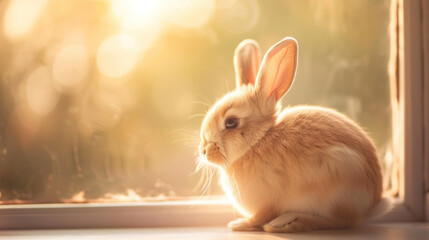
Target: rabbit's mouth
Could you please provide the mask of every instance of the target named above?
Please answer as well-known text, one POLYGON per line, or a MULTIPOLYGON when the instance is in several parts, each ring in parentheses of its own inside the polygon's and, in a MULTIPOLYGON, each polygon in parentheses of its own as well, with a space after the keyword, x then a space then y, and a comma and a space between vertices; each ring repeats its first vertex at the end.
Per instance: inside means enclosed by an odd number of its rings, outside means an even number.
POLYGON ((216 143, 208 143, 204 148, 204 149, 201 154, 206 158, 208 162, 214 165, 221 167, 226 167, 229 165, 226 159, 222 153, 221 154, 221 150, 219 147, 216 143))

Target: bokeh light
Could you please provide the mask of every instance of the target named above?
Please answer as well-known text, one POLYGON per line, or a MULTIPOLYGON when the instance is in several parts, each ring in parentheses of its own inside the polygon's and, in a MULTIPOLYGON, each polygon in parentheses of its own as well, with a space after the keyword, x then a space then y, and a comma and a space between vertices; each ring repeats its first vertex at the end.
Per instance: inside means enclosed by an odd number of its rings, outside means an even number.
POLYGON ((159 16, 160 7, 159 5, 159 1, 147 0, 112 0, 111 6, 113 14, 116 16, 124 28, 131 30, 137 30, 139 29, 150 28, 159 24, 156 24, 160 21, 159 16))
POLYGON ((51 112, 55 107, 60 97, 59 93, 58 93, 54 87, 50 70, 45 66, 39 67, 30 74, 26 81, 26 96, 27 102, 30 108, 36 113, 41 116, 44 116, 51 112))
POLYGON ((97 66, 101 73, 109 77, 120 77, 125 75, 131 71, 134 67, 137 61, 139 54, 140 49, 136 40, 132 36, 124 34, 119 34, 111 37, 105 40, 100 46, 97 53, 97 66))
POLYGON ((55 57, 52 70, 53 76, 57 83, 59 83, 62 87, 67 88, 72 87, 80 83, 87 77, 90 67, 88 51, 87 47, 83 45, 70 45, 61 49, 55 57))
POLYGON ((209 21, 214 13, 216 6, 216 0, 179 0, 181 1, 173 0, 163 0, 163 6, 165 6, 164 13, 164 17, 173 23, 179 26, 187 28, 200 28, 209 21))
POLYGON ((4 33, 7 38, 12 41, 16 41, 21 39, 27 35, 33 28, 47 4, 49 0, 11 0, 6 10, 4 17, 3 25, 4 33))
POLYGON ((138 40, 140 50, 145 50, 151 47, 160 34, 162 25, 161 24, 160 12, 161 10, 160 1, 146 0, 113 0, 111 4, 111 8, 113 13, 120 23, 123 29, 132 33, 138 40))
POLYGON ((227 4, 225 2, 223 9, 221 9, 221 13, 222 17, 220 18, 222 24, 228 31, 236 33, 240 33, 248 31, 255 26, 259 19, 259 6, 257 0, 234 0, 227 4))

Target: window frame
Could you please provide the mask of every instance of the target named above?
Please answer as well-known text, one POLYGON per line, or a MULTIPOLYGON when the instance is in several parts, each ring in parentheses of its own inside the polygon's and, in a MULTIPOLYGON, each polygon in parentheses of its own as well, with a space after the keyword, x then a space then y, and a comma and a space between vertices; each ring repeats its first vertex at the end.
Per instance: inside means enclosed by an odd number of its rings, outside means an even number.
MULTIPOLYGON (((392 87, 393 143, 393 155, 399 159, 399 196, 393 200, 393 210, 376 221, 379 222, 406 222, 421 221, 429 218, 429 141, 423 142, 429 138, 429 73, 425 69, 429 69, 429 2, 424 0, 392 0, 392 4, 397 4, 397 38, 395 51, 397 55, 394 69, 396 77, 391 82, 392 87)), ((67 228, 157 227, 206 226, 222 226, 235 217, 239 217, 230 204, 224 201, 183 201, 181 202, 98 204, 45 204, 23 205, 6 205, 0 206, 0 229, 44 229, 67 228)))
POLYGON ((392 212, 392 217, 400 219, 397 215, 402 211, 402 215, 408 215, 409 220, 416 221, 420 221, 424 219, 424 175, 424 129, 429 123, 422 118, 426 108, 423 97, 424 96, 423 59, 423 17, 428 17, 429 15, 423 12, 421 6, 425 0, 398 0, 398 55, 397 78, 399 85, 397 88, 397 110, 392 113, 394 118, 398 118, 395 126, 395 119, 394 120, 393 131, 394 137, 393 141, 397 141, 397 149, 394 149, 394 153, 399 159, 399 200, 392 212))
POLYGON ((422 41, 423 39, 422 47, 422 51, 424 52, 422 60, 423 62, 423 105, 424 137, 424 154, 423 158, 424 172, 424 179, 425 201, 425 220, 429 222, 429 1, 423 1, 421 6, 422 10, 422 41))

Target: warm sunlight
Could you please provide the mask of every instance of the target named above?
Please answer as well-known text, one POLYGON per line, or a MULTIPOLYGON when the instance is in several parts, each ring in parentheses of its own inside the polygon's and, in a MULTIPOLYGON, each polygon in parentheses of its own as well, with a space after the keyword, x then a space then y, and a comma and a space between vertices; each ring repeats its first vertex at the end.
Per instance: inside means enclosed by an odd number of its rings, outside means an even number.
POLYGON ((13 0, 9 3, 4 19, 3 26, 6 37, 12 41, 16 41, 23 38, 30 32, 42 13, 49 1, 50 0, 13 0), (25 17, 22 16, 25 15, 25 17))
POLYGON ((26 84, 26 95, 28 104, 33 111, 39 115, 43 116, 49 113, 53 110, 56 105, 58 101, 60 96, 54 87, 52 81, 52 77, 51 73, 47 67, 41 66, 32 72, 27 79, 26 84))
POLYGON ((239 33, 246 32, 253 28, 257 23, 259 19, 259 14, 260 14, 258 1, 254 0, 235 0, 233 1, 223 1, 225 5, 222 9, 221 13, 222 15, 222 19, 221 23, 226 29, 232 32, 239 33))
POLYGON ((216 0, 183 0, 179 1, 173 0, 160 0, 156 1, 148 0, 112 0, 111 9, 114 14, 121 23, 124 28, 129 30, 133 30, 159 27, 159 23, 167 24, 172 23, 182 27, 191 28, 199 28, 208 22, 214 13, 216 6, 216 0))
POLYGON ((61 88, 69 88, 74 86, 80 83, 86 79, 89 72, 90 66, 88 51, 86 45, 70 45, 61 49, 55 57, 52 67, 53 76, 57 83, 61 84, 61 88))
POLYGON ((139 50, 139 46, 136 40, 132 36, 125 34, 119 34, 111 37, 105 40, 100 46, 97 53, 97 64, 101 73, 109 77, 120 77, 130 72, 134 67, 138 59, 139 50))
POLYGON ((164 16, 166 19, 179 26, 187 28, 197 28, 201 27, 208 22, 214 13, 216 2, 215 0, 183 0, 179 1, 171 0, 165 0, 161 2, 163 2, 166 10, 164 16))
MULTIPOLYGON (((299 65, 293 90, 285 96, 283 105, 313 104, 335 108, 358 122, 370 132, 381 155, 388 151, 390 133, 385 123, 390 119, 387 73, 388 40, 387 33, 388 0, 377 1, 361 0, 350 3, 340 0, 331 0, 329 5, 318 1, 203 0, 2 0, 0 5, 0 203, 107 202, 129 202, 182 200, 218 197, 225 194, 219 185, 219 177, 207 168, 195 173, 201 122, 212 104, 225 93, 235 89, 234 50, 243 39, 255 39, 264 52, 276 42, 287 36, 294 36, 300 44, 299 65), (377 89, 377 94, 373 94, 369 89, 377 89), (369 13, 361 9, 373 9, 369 13), (336 31, 329 30, 334 24, 336 31)), ((385 169, 392 169, 393 161, 387 162, 385 169)))
POLYGON ((149 28, 159 25, 161 12, 160 5, 160 1, 146 0, 112 0, 111 7, 112 11, 115 16, 125 29, 132 30, 137 30, 149 28))

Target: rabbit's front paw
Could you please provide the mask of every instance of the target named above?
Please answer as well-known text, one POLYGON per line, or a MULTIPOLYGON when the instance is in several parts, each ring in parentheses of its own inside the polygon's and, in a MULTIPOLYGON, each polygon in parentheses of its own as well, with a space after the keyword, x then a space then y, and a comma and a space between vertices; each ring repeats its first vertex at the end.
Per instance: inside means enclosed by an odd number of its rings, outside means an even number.
POLYGON ((338 223, 327 218, 312 214, 304 213, 290 212, 292 213, 285 213, 279 216, 267 224, 263 226, 264 231, 269 232, 287 232, 285 233, 300 232, 314 230, 341 228, 342 225, 338 223))
POLYGON ((239 218, 228 223, 228 226, 231 230, 236 231, 255 231, 262 230, 260 226, 255 226, 250 220, 250 219, 243 218, 239 218))
POLYGON ((275 219, 268 223, 263 226, 264 231, 269 232, 274 232, 272 233, 279 232, 296 232, 301 230, 297 229, 300 224, 298 220, 298 216, 296 214, 290 213, 285 213, 287 214, 283 214, 275 219))

